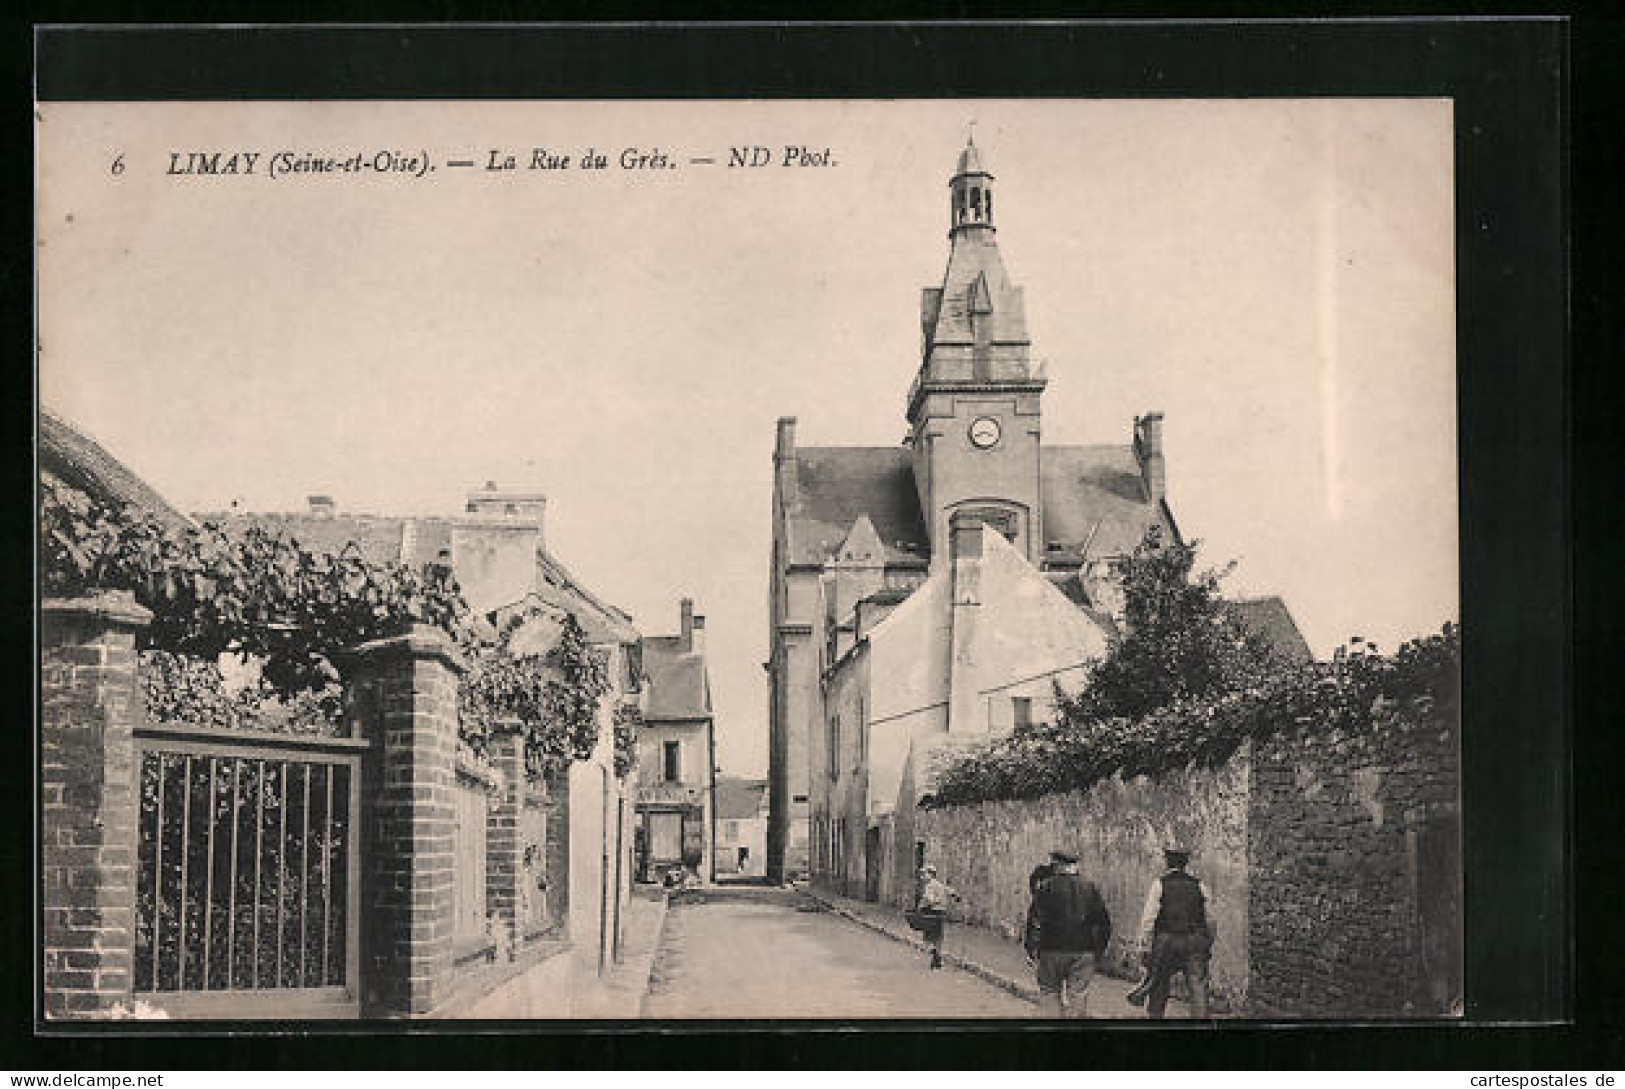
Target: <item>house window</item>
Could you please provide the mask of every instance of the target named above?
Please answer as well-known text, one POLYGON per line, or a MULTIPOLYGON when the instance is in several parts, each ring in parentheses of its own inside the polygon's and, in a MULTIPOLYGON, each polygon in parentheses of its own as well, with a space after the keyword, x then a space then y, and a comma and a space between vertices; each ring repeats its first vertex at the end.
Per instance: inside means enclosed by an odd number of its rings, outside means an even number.
POLYGON ((665 782, 670 783, 678 782, 681 776, 680 763, 680 741, 665 741, 663 752, 664 763, 663 768, 665 782))
POLYGON ((1012 697, 1012 704, 1014 728, 1018 730, 1029 728, 1032 724, 1032 701, 1030 697, 1022 696, 1012 697))

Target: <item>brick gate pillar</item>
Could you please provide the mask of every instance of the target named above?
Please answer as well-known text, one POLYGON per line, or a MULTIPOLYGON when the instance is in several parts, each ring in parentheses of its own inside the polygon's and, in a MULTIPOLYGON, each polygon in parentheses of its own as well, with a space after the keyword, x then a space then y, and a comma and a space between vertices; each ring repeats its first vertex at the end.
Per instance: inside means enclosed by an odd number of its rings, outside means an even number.
POLYGON ((110 592, 74 599, 45 599, 41 609, 41 856, 43 883, 43 1011, 48 1018, 94 1016, 131 1001, 134 946, 137 781, 133 729, 143 710, 136 684, 135 635, 149 623, 152 615, 125 592, 110 592))
POLYGON ((527 784, 523 735, 518 720, 496 723, 491 732, 488 757, 501 778, 499 791, 487 808, 487 864, 486 897, 488 914, 493 917, 499 950, 505 949, 509 960, 517 957, 523 937, 521 911, 523 900, 520 885, 524 872, 520 822, 527 784))
POLYGON ((449 996, 453 970, 454 788, 458 717, 457 686, 464 665, 449 639, 437 629, 418 624, 406 635, 366 643, 354 649, 347 676, 356 735, 373 740, 363 787, 363 819, 367 834, 362 893, 361 1003, 364 1017, 414 1017, 433 1013, 449 996))

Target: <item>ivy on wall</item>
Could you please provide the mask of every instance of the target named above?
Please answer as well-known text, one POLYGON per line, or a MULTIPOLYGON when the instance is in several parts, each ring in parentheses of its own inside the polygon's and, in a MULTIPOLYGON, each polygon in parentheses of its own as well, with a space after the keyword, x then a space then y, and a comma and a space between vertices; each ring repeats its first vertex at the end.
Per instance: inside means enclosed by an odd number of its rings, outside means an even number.
POLYGON ((218 662, 154 649, 142 650, 140 675, 147 712, 155 721, 197 726, 293 733, 335 734, 342 706, 342 687, 335 683, 321 689, 281 697, 258 677, 231 689, 218 662))
POLYGON ((635 770, 638 762, 637 737, 644 720, 641 711, 635 703, 622 703, 616 707, 614 714, 614 740, 615 772, 617 777, 625 778, 635 770))
POLYGON ((526 767, 533 776, 543 777, 591 756, 599 739, 598 703, 609 692, 610 682, 606 655, 589 644, 585 631, 574 617, 566 613, 557 643, 544 654, 511 655, 502 643, 474 651, 459 689, 460 716, 465 740, 478 751, 483 751, 490 728, 502 720, 518 719, 525 737, 526 767))

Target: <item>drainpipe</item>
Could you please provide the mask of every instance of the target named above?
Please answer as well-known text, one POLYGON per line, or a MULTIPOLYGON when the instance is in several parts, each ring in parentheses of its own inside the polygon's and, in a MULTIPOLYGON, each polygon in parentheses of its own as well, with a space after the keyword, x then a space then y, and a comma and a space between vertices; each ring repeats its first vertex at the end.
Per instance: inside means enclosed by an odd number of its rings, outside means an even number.
POLYGON ((603 785, 603 799, 600 837, 601 849, 600 884, 601 888, 600 907, 600 928, 598 934, 598 975, 603 976, 605 969, 605 951, 608 923, 609 901, 609 846, 608 841, 610 789, 610 770, 600 766, 603 785))
POLYGON ((715 784, 716 776, 714 718, 708 718, 706 723, 708 746, 708 772, 705 798, 708 812, 709 834, 709 841, 707 845, 709 880, 713 885, 716 879, 715 856, 717 815, 715 809, 715 784))

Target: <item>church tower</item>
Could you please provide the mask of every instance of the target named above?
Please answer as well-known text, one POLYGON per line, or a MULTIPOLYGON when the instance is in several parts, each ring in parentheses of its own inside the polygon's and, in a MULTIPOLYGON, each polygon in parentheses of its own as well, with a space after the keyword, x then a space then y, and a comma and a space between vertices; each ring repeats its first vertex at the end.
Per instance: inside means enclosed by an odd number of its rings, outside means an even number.
POLYGON ((917 489, 935 560, 949 555, 949 521, 959 513, 997 528, 1033 564, 1043 559, 1040 493, 1040 399, 1046 383, 1041 366, 1031 359, 1022 290, 1009 281, 996 243, 993 176, 986 169, 972 137, 962 151, 950 183, 950 252, 942 286, 925 288, 922 297, 922 361, 909 394, 907 410, 917 489))

